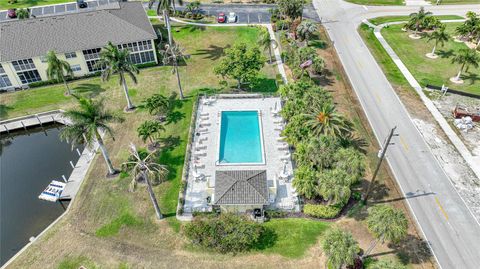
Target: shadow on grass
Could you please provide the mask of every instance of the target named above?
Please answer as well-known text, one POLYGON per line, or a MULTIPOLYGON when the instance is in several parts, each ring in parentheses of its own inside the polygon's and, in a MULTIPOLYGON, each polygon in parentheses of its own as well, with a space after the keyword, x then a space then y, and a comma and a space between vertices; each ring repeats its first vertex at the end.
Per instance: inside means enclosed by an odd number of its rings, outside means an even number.
POLYGON ((168 150, 163 150, 160 154, 159 158, 159 163, 164 164, 168 164, 169 173, 168 174, 167 181, 174 181, 177 175, 177 171, 173 168, 180 166, 182 166, 184 161, 184 156, 176 156, 172 155, 172 152, 168 150))
POLYGON ((97 97, 100 93, 105 92, 105 88, 104 90, 99 84, 87 83, 81 83, 73 89, 76 94, 79 94, 85 97, 92 98, 93 98, 97 97))
POLYGON ((454 52, 451 48, 450 50, 437 50, 436 54, 440 57, 443 58, 449 58, 453 56, 454 56, 454 52))
POLYGON ((0 104, 0 119, 4 119, 8 117, 8 111, 13 109, 13 108, 9 106, 4 104, 0 104))
POLYGON ((173 111, 169 113, 168 113, 166 117, 166 122, 167 124, 176 123, 185 118, 185 113, 178 111, 173 111))
POLYGON ((471 72, 467 72, 469 73, 463 75, 462 77, 465 81, 469 81, 469 84, 472 85, 479 81, 480 81, 480 76, 477 74, 471 72))
POLYGON ((177 27, 174 29, 177 33, 178 32, 185 30, 191 33, 198 31, 206 31, 206 26, 194 25, 184 25, 186 26, 177 27))
MULTIPOLYGON (((403 264, 421 264, 428 261, 432 258, 432 254, 427 242, 422 239, 412 235, 407 235, 407 237, 399 243, 395 244, 391 243, 389 247, 394 249, 394 251, 399 259, 403 264)), ((379 253, 375 255, 378 256, 383 255, 383 253, 379 253)))
POLYGON ((228 45, 224 47, 222 47, 214 45, 210 45, 207 49, 204 49, 196 50, 196 52, 191 54, 194 55, 205 56, 204 58, 213 60, 217 60, 224 56, 225 56, 225 54, 224 50, 231 47, 228 45))
POLYGON ((264 250, 270 248, 275 245, 276 241, 277 241, 278 237, 277 233, 271 228, 267 227, 264 227, 265 229, 258 241, 253 248, 253 249, 258 250, 264 250))
POLYGON ((275 79, 271 78, 259 78, 250 86, 250 90, 253 91, 261 93, 273 93, 277 91, 278 89, 277 84, 275 79))
POLYGON ((174 149, 178 146, 179 146, 181 141, 179 136, 174 136, 170 135, 170 136, 162 138, 159 139, 159 141, 165 151, 170 151, 174 149))

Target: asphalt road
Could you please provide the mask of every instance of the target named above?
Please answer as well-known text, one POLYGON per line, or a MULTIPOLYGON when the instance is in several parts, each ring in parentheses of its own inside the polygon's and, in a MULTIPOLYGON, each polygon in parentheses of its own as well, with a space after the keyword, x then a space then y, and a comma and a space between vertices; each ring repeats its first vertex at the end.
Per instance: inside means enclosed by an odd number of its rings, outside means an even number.
MULTIPOLYGON (((425 237, 430 245, 441 268, 480 269, 480 225, 460 197, 411 120, 408 113, 356 30, 362 19, 388 15, 407 15, 418 10, 418 7, 369 7, 354 5, 338 0, 314 0, 314 5, 334 43, 345 69, 378 140, 382 144, 392 126, 397 126, 398 137, 393 138, 394 145, 388 148, 387 160, 425 237)), ((480 5, 469 5, 467 6, 434 6, 425 8, 437 14, 453 14, 464 15, 467 10, 479 10, 480 5)))

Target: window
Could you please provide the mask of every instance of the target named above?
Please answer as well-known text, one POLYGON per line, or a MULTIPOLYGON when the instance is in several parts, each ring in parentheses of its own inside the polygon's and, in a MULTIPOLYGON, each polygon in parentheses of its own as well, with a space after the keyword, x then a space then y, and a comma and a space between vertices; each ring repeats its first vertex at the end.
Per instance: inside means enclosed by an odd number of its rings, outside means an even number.
POLYGON ((24 60, 12 61, 12 64, 15 70, 17 71, 21 71, 35 69, 35 66, 32 59, 26 59, 24 60))
POLYGON ((98 60, 89 60, 91 61, 86 61, 89 72, 94 72, 103 70, 105 67, 100 66, 96 66, 96 62, 97 64, 98 60))
POLYGON ((0 89, 3 88, 9 87, 12 86, 12 85, 7 75, 5 74, 1 74, 0 77, 0 89))
POLYGON ((40 56, 40 59, 42 63, 46 63, 47 61, 47 57, 45 56, 40 56))
POLYGON ((71 68, 73 72, 76 72, 81 71, 81 67, 78 63, 77 65, 72 65, 71 68))
POLYGON ((37 70, 29 70, 31 71, 18 72, 17 74, 20 79, 22 83, 22 84, 26 84, 38 81, 41 81, 41 78, 37 70))
POLYGON ((75 52, 68 52, 70 53, 65 53, 65 55, 66 59, 70 59, 78 57, 77 56, 75 52))
POLYGON ((97 48, 95 49, 83 50, 83 54, 84 54, 86 60, 96 59, 100 58, 100 54, 101 48, 97 48))
POLYGON ((150 40, 146 40, 148 41, 143 41, 130 43, 119 45, 118 46, 119 49, 127 49, 131 52, 143 51, 150 50, 153 48, 150 40))
POLYGON ((146 52, 142 52, 131 54, 129 55, 129 59, 131 63, 136 64, 140 64, 150 62, 154 62, 155 60, 154 52, 152 51, 144 51, 146 52))

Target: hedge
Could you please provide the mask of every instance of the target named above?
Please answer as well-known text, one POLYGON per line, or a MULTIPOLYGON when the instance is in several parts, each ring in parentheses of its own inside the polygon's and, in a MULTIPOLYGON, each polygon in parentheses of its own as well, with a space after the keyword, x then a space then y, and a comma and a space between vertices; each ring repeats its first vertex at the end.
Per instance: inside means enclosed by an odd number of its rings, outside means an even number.
POLYGON ((312 217, 317 218, 328 219, 332 219, 338 216, 343 206, 341 205, 321 205, 306 204, 303 209, 304 213, 305 214, 312 217))

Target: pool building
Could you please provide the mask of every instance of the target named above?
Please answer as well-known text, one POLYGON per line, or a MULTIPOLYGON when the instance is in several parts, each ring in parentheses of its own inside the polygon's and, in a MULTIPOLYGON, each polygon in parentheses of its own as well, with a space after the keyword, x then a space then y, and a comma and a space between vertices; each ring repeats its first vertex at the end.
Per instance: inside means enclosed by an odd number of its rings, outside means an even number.
POLYGON ((182 215, 177 217, 185 220, 191 218, 193 212, 209 212, 213 210, 224 212, 249 213, 260 213, 267 209, 276 209, 290 211, 299 211, 299 206, 297 193, 292 185, 293 169, 289 147, 281 135, 285 124, 280 115, 281 99, 276 97, 265 97, 261 95, 220 95, 216 97, 204 97, 200 98, 196 113, 193 140, 187 162, 186 185, 182 215))

